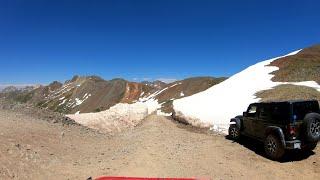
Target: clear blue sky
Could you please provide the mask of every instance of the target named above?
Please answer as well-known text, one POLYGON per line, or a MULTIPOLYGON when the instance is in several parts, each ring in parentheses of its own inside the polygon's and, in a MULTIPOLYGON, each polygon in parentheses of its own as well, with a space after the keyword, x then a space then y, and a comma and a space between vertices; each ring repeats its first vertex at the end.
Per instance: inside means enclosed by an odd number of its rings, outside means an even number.
POLYGON ((263 1, 251 0, 158 0, 113 0, 0 0, 0 84, 41 83, 46 83, 56 80, 63 81, 70 78, 75 74, 86 75, 96 74, 106 79, 121 77, 129 80, 147 78, 174 78, 179 79, 192 76, 229 76, 258 61, 287 53, 297 49, 309 46, 320 42, 320 1, 268 0, 263 1))

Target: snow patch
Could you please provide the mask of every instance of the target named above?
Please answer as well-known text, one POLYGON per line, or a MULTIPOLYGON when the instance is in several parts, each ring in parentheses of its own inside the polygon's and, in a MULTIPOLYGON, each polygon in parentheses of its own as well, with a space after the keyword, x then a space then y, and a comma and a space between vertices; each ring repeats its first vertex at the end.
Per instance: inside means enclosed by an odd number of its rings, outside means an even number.
POLYGON ((78 98, 75 98, 75 103, 73 107, 81 105, 82 103, 88 99, 88 98, 92 95, 87 93, 83 96, 82 100, 78 98))
POLYGON ((65 104, 65 103, 67 99, 65 99, 57 106, 60 106, 64 104, 65 104))
POLYGON ((160 111, 162 110, 157 110, 157 115, 162 116, 170 116, 173 114, 171 113, 167 113, 160 111))
POLYGON ((94 113, 84 113, 80 114, 68 115, 66 116, 85 126, 102 131, 112 132, 121 131, 127 128, 133 128, 143 120, 148 114, 148 109, 146 105, 142 103, 128 104, 120 103, 116 105, 105 111, 94 113))
POLYGON ((77 106, 82 104, 84 101, 79 99, 80 98, 75 98, 75 103, 77 106))
POLYGON ((158 102, 159 101, 155 99, 152 99, 148 100, 144 102, 138 102, 134 104, 142 104, 147 107, 148 113, 148 114, 152 114, 154 112, 158 109, 161 108, 161 107, 158 102))

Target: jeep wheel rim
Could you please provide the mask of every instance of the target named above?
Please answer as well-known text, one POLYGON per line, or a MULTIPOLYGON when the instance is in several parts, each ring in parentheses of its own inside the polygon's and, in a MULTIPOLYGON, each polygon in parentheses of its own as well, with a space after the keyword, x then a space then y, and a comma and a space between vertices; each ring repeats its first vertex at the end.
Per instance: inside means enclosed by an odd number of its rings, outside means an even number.
POLYGON ((231 131, 231 136, 234 138, 238 137, 238 132, 236 128, 232 128, 231 131))
POLYGON ((311 123, 311 128, 310 129, 313 136, 315 136, 319 135, 320 131, 320 121, 316 120, 311 123))
POLYGON ((267 149, 271 154, 275 153, 277 147, 276 143, 273 139, 269 139, 267 145, 267 149))

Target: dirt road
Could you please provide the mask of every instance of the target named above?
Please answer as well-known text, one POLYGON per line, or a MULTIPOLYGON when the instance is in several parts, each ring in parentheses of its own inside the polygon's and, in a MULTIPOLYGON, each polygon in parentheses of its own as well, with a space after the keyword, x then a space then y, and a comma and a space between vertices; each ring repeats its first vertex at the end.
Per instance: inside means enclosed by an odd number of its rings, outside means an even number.
POLYGON ((124 176, 171 177, 204 177, 214 179, 318 179, 320 175, 320 148, 318 147, 312 154, 300 155, 296 158, 292 157, 283 162, 277 162, 271 161, 262 156, 263 151, 256 142, 244 140, 241 144, 227 140, 224 136, 211 133, 180 124, 161 116, 150 116, 140 125, 134 129, 112 137, 107 135, 101 134, 76 126, 62 126, 59 122, 55 124, 21 114, 0 110, 0 179, 85 179, 91 176, 96 177, 101 175, 124 176))

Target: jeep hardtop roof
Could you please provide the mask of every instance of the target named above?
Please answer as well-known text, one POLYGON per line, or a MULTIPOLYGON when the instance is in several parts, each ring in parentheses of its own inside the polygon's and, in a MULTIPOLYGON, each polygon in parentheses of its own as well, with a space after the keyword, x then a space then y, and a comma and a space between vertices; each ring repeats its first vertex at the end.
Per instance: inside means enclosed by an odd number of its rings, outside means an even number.
POLYGON ((302 102, 314 102, 316 101, 317 103, 317 100, 290 100, 288 101, 271 101, 259 102, 250 104, 250 105, 265 104, 282 103, 288 103, 290 104, 302 102))

